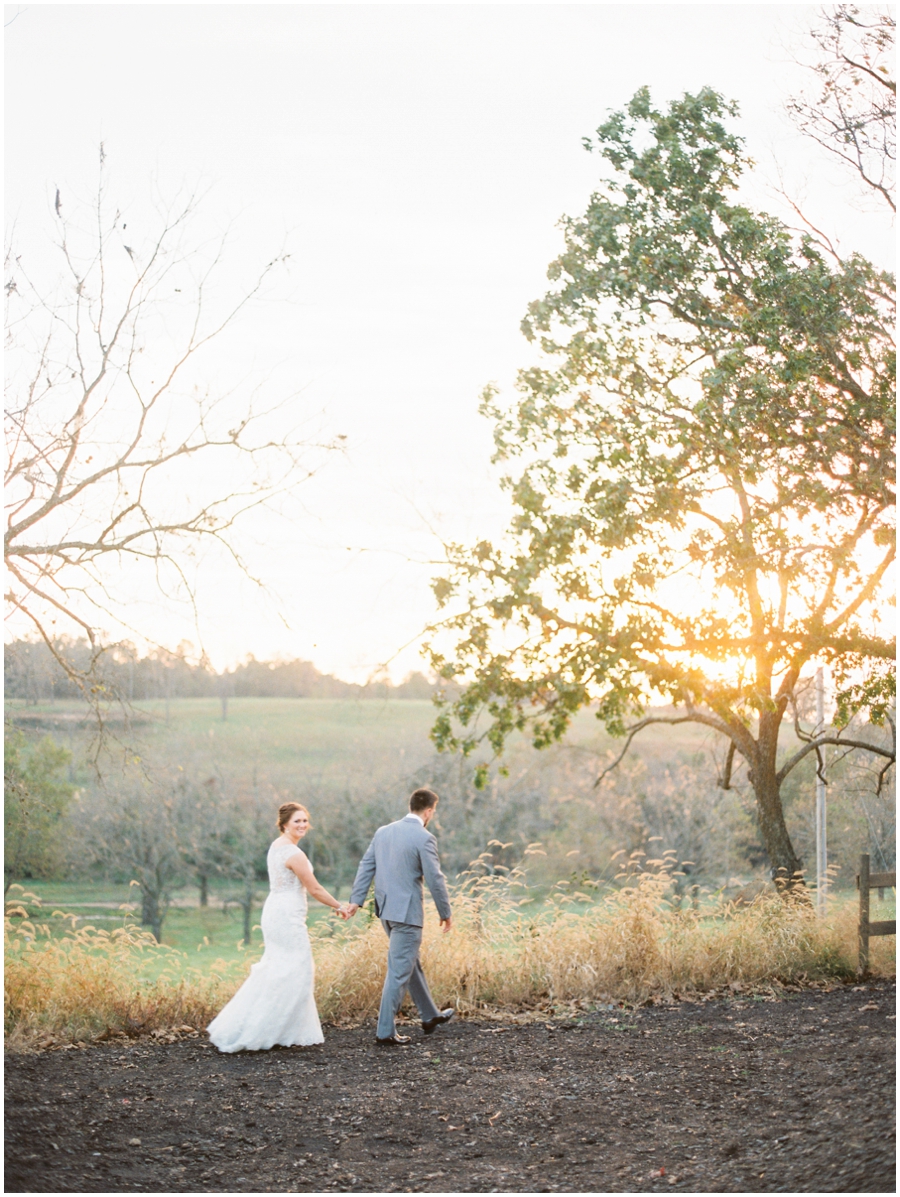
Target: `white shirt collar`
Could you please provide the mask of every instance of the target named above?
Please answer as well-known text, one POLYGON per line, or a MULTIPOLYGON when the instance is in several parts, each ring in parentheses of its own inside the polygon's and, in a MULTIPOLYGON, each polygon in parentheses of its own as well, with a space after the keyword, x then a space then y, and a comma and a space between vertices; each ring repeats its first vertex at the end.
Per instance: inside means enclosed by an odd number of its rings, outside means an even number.
POLYGON ((425 826, 424 821, 418 813, 410 812, 404 817, 416 819, 423 827, 425 826))

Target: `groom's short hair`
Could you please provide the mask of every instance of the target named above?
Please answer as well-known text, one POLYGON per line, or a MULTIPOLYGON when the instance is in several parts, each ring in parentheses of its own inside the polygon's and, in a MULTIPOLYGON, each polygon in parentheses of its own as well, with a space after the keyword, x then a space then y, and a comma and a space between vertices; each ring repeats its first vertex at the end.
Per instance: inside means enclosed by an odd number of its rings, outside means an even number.
POLYGON ((439 800, 438 795, 433 791, 426 787, 422 787, 414 791, 409 800, 409 808, 411 813, 419 813, 435 806, 439 800))

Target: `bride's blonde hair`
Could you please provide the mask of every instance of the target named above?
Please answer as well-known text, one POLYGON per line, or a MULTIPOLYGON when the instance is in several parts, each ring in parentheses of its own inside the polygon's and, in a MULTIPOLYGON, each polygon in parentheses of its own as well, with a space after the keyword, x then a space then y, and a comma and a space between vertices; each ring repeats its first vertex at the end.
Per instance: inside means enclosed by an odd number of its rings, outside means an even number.
MULTIPOLYGON (((301 804, 294 802, 288 802, 283 804, 278 808, 277 823, 279 831, 283 832, 287 823, 296 812, 302 811, 310 818, 309 812, 306 807, 301 804)), ((309 825, 311 830, 312 825, 311 820, 309 825)))

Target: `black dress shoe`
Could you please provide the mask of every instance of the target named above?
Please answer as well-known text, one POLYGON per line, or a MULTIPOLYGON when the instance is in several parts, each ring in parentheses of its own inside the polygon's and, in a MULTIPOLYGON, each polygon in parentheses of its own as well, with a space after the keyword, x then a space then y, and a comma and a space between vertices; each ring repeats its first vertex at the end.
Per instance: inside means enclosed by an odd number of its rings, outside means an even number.
POLYGON ((412 1037, 396 1034, 388 1037, 380 1037, 376 1036, 376 1044, 384 1046, 400 1046, 409 1044, 412 1037))
POLYGON ((424 1034, 429 1035, 439 1026, 450 1021, 456 1012, 453 1007, 442 1010, 437 1016, 422 1022, 422 1026, 424 1034))

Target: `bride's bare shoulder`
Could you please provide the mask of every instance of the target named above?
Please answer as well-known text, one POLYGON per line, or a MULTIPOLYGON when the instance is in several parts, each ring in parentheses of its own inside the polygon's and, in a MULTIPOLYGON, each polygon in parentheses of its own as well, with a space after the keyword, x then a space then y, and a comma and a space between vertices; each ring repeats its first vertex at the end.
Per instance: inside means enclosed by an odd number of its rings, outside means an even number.
POLYGON ((296 845, 293 845, 288 841, 281 837, 279 837, 272 842, 269 847, 269 851, 277 849, 283 849, 291 854, 299 850, 296 845))

